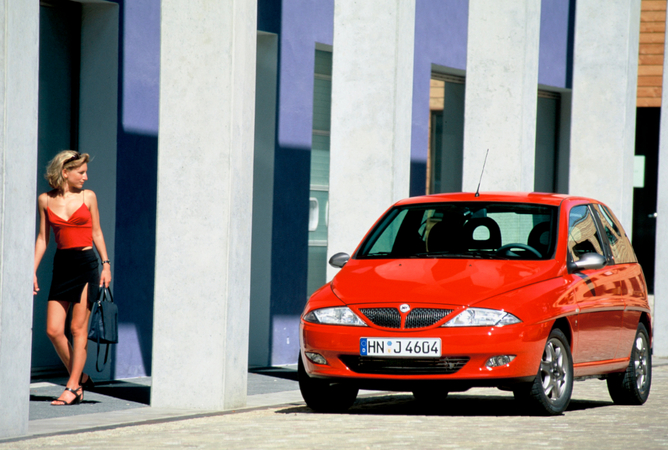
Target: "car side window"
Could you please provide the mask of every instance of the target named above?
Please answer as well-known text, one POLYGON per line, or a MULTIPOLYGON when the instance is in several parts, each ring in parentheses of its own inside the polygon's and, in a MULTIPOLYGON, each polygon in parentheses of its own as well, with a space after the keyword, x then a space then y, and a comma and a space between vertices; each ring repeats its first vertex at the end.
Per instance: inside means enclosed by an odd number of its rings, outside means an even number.
POLYGON ((587 205, 580 205, 572 208, 569 214, 569 228, 568 247, 571 255, 574 261, 579 261, 585 253, 597 253, 604 256, 603 246, 596 225, 594 217, 590 209, 587 205))
POLYGON ((594 205, 595 212, 597 212, 611 248, 613 259, 616 264, 633 263, 638 262, 631 244, 626 234, 616 218, 607 207, 600 205, 594 205))

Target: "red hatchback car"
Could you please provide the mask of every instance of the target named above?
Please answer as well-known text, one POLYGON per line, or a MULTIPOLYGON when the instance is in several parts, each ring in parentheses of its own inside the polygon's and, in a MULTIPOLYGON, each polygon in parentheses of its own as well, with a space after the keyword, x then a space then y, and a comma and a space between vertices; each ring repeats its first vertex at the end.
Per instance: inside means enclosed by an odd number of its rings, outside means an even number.
POLYGON ((460 193, 411 198, 396 203, 374 224, 352 256, 335 254, 329 263, 342 269, 333 279, 310 297, 301 319, 299 374, 300 389, 308 406, 317 411, 344 411, 354 403, 359 388, 412 391, 416 398, 440 402, 451 392, 487 385, 513 391, 516 398, 541 413, 558 414, 568 408, 574 379, 605 378, 614 403, 641 404, 648 399, 651 381, 651 318, 644 275, 621 224, 606 205, 588 198, 548 194, 484 193, 479 195, 460 193))

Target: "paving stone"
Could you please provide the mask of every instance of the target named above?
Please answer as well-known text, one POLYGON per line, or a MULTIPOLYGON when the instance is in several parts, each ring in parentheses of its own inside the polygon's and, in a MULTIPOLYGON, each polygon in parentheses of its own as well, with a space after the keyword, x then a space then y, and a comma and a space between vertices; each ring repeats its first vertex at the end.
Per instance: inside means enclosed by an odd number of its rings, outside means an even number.
POLYGON ((222 413, 203 417, 36 438, 0 443, 0 449, 31 449, 35 448, 74 449, 162 449, 166 448, 229 449, 301 449, 324 448, 349 449, 462 448, 511 448, 590 449, 651 449, 668 448, 668 364, 654 366, 652 390, 648 402, 642 406, 616 406, 611 401, 604 381, 592 380, 575 383, 571 406, 563 415, 552 417, 528 416, 513 399, 512 394, 493 389, 473 389, 465 393, 452 394, 442 405, 425 406, 406 393, 372 395, 361 399, 346 414, 316 414, 299 402, 260 409, 222 413))

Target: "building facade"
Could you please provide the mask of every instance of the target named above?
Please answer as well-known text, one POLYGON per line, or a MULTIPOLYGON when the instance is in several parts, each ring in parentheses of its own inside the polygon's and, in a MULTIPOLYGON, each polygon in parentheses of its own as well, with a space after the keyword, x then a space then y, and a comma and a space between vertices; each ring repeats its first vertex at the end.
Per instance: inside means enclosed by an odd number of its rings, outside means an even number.
MULTIPOLYGON (((103 228, 112 261, 113 287, 119 308, 119 342, 102 377, 113 379, 152 376, 152 405, 200 409, 229 409, 244 404, 247 368, 296 363, 299 349, 298 319, 308 296, 335 273, 326 260, 339 250, 350 253, 376 218, 393 203, 404 197, 447 191, 510 190, 562 192, 596 197, 613 207, 629 233, 646 228, 634 220, 634 179, 639 45, 641 0, 398 0, 355 2, 344 0, 252 0, 231 3, 212 0, 43 0, 39 6, 11 0, 0 16, 4 28, 3 157, 0 263, 0 401, 0 436, 21 435, 27 428, 29 379, 63 370, 45 334, 46 289, 32 299, 30 274, 33 261, 37 193, 47 189, 41 175, 49 158, 66 147, 92 154, 89 187, 98 193, 103 228)), ((668 355, 666 307, 657 299, 655 354, 668 355)), ((49 286, 51 253, 47 253, 38 273, 41 286, 49 286)), ((656 228, 662 225, 660 197, 656 228)))

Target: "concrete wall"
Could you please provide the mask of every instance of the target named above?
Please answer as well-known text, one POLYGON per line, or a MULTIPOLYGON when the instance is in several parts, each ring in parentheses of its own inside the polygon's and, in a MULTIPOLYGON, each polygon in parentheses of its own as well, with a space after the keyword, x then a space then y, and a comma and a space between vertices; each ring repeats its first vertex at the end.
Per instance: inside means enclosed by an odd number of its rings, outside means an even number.
MULTIPOLYGON (((374 2, 365 3, 337 2, 335 6, 332 88, 330 169, 330 199, 328 239, 328 256, 341 251, 352 254, 362 237, 383 211, 393 203, 409 195, 411 118, 407 112, 412 109, 415 9, 414 1, 396 0, 386 2, 381 10, 374 2)), ((329 266, 328 278, 332 278, 337 271, 329 266)))
POLYGON ((592 197, 607 203, 619 218, 627 233, 631 236, 633 193, 633 169, 636 105, 637 65, 640 18, 640 0, 612 0, 605 3, 605 9, 597 0, 578 0, 575 27, 571 137, 569 193, 592 197))
POLYGON ((541 0, 526 0, 510 2, 500 2, 492 0, 482 0, 470 3, 469 12, 464 144, 463 190, 473 192, 477 188, 486 152, 489 148, 489 155, 480 191, 533 191, 534 184, 535 137, 541 0))
MULTIPOLYGON (((655 300, 654 307, 654 315, 653 319, 654 333, 653 351, 655 356, 668 357, 668 265, 664 262, 668 261, 668 240, 662 237, 668 236, 668 114, 665 108, 661 108, 661 114, 659 148, 658 184, 657 189, 657 211, 655 269, 654 296, 655 300)), ((663 86, 668 86, 668 59, 664 59, 663 86)), ((662 105, 668 105, 668 89, 664 88, 662 92, 662 105)), ((664 56, 668 51, 668 39, 664 44, 664 56)))
POLYGON ((36 199, 37 126, 38 116, 39 3, 14 1, 5 4, 0 13, 0 87, 0 120, 2 124, 0 128, 0 195, 2 206, 0 213, 0 415, 0 438, 26 434, 28 426, 32 311, 32 279, 34 260, 34 223, 36 199))
POLYGON ((158 181, 154 320, 152 406, 204 409, 231 409, 245 404, 247 371, 251 241, 256 44, 256 2, 221 2, 214 0, 167 0, 161 6, 160 142, 158 156, 158 181))

